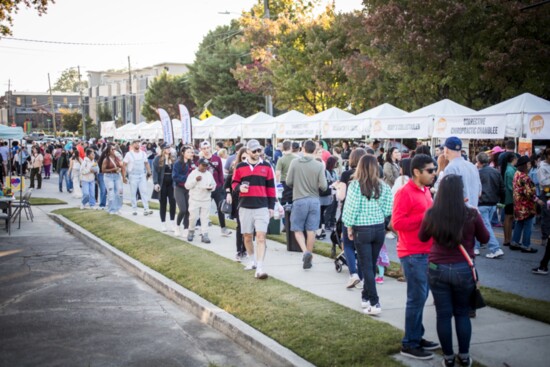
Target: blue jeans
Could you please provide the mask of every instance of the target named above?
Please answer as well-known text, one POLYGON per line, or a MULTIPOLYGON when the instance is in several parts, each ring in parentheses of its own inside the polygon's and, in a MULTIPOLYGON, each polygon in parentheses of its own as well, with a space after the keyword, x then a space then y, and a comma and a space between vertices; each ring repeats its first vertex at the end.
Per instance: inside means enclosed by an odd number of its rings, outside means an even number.
POLYGON ((95 196, 95 181, 81 181, 82 190, 82 194, 83 194, 81 203, 85 206, 89 203, 90 207, 94 207, 96 203, 95 196))
POLYGON ((145 174, 141 174, 137 175, 131 173, 128 178, 129 178, 129 182, 131 191, 131 203, 133 211, 137 210, 137 193, 138 187, 140 192, 141 200, 143 204, 144 210, 149 210, 147 195, 147 180, 145 174))
POLYGON ((475 286, 471 270, 467 262, 452 264, 436 264, 430 265, 429 274, 429 284, 434 298, 437 318, 437 331, 443 354, 448 356, 453 355, 452 319, 453 315, 455 319, 455 326, 458 342, 460 354, 468 354, 472 330, 469 314, 470 308, 470 298, 475 286), (437 269, 431 268, 437 266, 437 269))
POLYGON ((68 176, 68 168, 61 168, 59 172, 59 190, 62 191, 63 181, 64 179, 66 183, 66 189, 69 190, 70 188, 70 180, 68 176))
MULTIPOLYGON (((486 228, 489 233, 488 250, 493 253, 500 249, 499 243, 495 236, 491 223, 491 219, 496 212, 496 206, 479 206, 478 209, 482 218, 486 228)), ((478 241, 476 241, 476 249, 478 246, 478 241)))
POLYGON ((407 280, 407 299, 405 321, 405 334, 402 340, 402 344, 404 348, 419 348, 424 332, 424 328, 422 323, 424 306, 427 299, 429 291, 428 278, 428 254, 416 254, 400 258, 405 276, 407 280))
POLYGON ((123 202, 123 188, 121 175, 117 173, 107 173, 103 175, 107 193, 107 206, 109 213, 115 213, 121 209, 123 202))
POLYGON ((375 280, 375 276, 377 268, 376 263, 385 238, 385 227, 384 223, 374 225, 354 227, 354 243, 357 251, 358 261, 363 271, 363 278, 364 284, 362 292, 362 300, 369 300, 371 305, 375 305, 379 303, 379 298, 377 292, 375 280))
POLYGON ((512 241, 525 247, 529 248, 531 244, 531 235, 534 218, 534 217, 527 219, 521 220, 517 220, 514 227, 512 237, 512 241), (521 237, 523 233, 523 238, 521 237), (523 240, 520 242, 521 238, 523 240))
POLYGON ((105 183, 104 178, 104 174, 99 172, 98 177, 99 197, 99 206, 103 208, 106 206, 107 194, 106 186, 105 183))
POLYGON ((353 241, 348 238, 347 232, 347 228, 342 222, 342 239, 344 247, 344 254, 350 275, 354 274, 358 274, 361 279, 363 275, 357 263, 355 251, 356 249, 353 241))

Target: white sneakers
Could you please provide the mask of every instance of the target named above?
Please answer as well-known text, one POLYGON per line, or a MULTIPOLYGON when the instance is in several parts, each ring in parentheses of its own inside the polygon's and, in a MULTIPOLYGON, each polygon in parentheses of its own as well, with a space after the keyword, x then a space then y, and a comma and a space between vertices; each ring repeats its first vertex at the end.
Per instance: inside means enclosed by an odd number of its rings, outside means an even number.
POLYGON ((178 227, 177 224, 174 228, 174 234, 176 237, 180 237, 182 234, 182 232, 179 225, 178 227))
POLYGON ((474 254, 477 255, 475 256, 480 255, 480 250, 478 249, 474 249, 474 254))
POLYGON ((161 232, 167 232, 167 231, 166 223, 165 222, 161 222, 160 229, 161 232))
POLYGON ((370 305, 363 310, 364 313, 368 315, 377 315, 381 313, 381 311, 382 311, 379 303, 375 304, 377 305, 370 305))
POLYGON ((360 281, 360 279, 357 273, 353 273, 350 277, 348 282, 346 286, 346 288, 354 288, 360 281))
POLYGON ((484 256, 487 258, 491 259, 495 259, 503 256, 504 255, 504 251, 503 253, 502 249, 498 249, 498 250, 492 253, 488 253, 484 256))

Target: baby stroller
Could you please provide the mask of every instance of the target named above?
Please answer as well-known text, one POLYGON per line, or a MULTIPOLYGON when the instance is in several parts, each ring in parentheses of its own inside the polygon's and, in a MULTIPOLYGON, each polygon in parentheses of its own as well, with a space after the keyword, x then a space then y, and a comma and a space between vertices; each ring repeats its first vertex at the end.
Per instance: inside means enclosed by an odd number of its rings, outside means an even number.
POLYGON ((331 234, 330 238, 332 243, 331 258, 335 258, 334 259, 335 268, 338 273, 342 272, 343 266, 347 266, 346 257, 345 259, 343 248, 343 244, 341 240, 342 236, 342 223, 340 219, 336 225, 335 230, 331 234), (340 252, 336 257, 336 247, 340 248, 340 252))

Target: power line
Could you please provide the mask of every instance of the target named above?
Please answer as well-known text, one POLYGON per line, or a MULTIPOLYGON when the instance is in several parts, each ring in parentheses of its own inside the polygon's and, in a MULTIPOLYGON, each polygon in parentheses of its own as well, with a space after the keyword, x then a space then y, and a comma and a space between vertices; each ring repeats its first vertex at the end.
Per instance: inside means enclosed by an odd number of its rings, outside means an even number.
POLYGON ((158 42, 136 43, 103 43, 81 42, 54 41, 44 40, 39 40, 22 38, 8 37, 1 37, 0 39, 3 39, 17 41, 38 43, 57 44, 69 45, 82 46, 138 46, 145 45, 158 44, 158 42))

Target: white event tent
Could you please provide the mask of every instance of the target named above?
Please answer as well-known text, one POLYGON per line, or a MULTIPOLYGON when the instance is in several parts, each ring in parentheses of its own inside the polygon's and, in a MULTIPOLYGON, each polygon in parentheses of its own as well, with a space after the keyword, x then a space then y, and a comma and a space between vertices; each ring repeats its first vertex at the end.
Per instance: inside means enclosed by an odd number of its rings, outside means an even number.
POLYGON ((114 139, 121 140, 130 140, 138 138, 139 134, 139 129, 136 124, 130 123, 128 123, 118 128, 117 128, 114 134, 114 139))
POLYGON ((525 136, 531 139, 550 139, 550 101, 541 98, 529 93, 525 93, 495 105, 479 111, 478 115, 484 116, 491 115, 496 115, 500 116, 500 122, 504 121, 505 125, 505 135, 509 137, 520 137, 525 136))
POLYGON ((221 119, 215 116, 211 116, 206 119, 201 121, 200 120, 192 122, 193 139, 201 139, 206 140, 210 138, 212 130, 213 125, 221 121, 221 119))
POLYGON ((286 138, 295 139, 313 139, 318 133, 318 125, 310 124, 309 117, 302 113, 294 110, 292 110, 278 116, 274 119, 276 123, 275 135, 279 138, 286 139, 286 138))
POLYGON ((241 128, 241 124, 244 119, 245 118, 237 114, 233 114, 213 124, 213 129, 212 134, 215 139, 236 139, 242 135, 241 128))
POLYGON ((371 124, 372 120, 384 117, 399 117, 407 114, 407 112, 396 107, 388 103, 383 104, 363 112, 346 120, 340 121, 334 124, 333 131, 329 134, 322 132, 323 137, 358 139, 370 134, 371 124))
POLYGON ((162 137, 162 126, 161 121, 157 120, 157 121, 147 124, 147 126, 141 128, 140 131, 140 138, 143 139, 157 139, 162 137))
POLYGON ((271 139, 275 131, 276 124, 275 119, 271 116, 263 112, 259 112, 247 118, 242 121, 242 138, 247 139, 271 139))
POLYGON ((356 121, 350 123, 349 120, 355 117, 354 115, 336 107, 331 108, 309 117, 309 123, 317 125, 319 133, 322 138, 351 138, 358 134, 358 138, 363 135, 363 131, 359 131, 360 127, 356 121))

